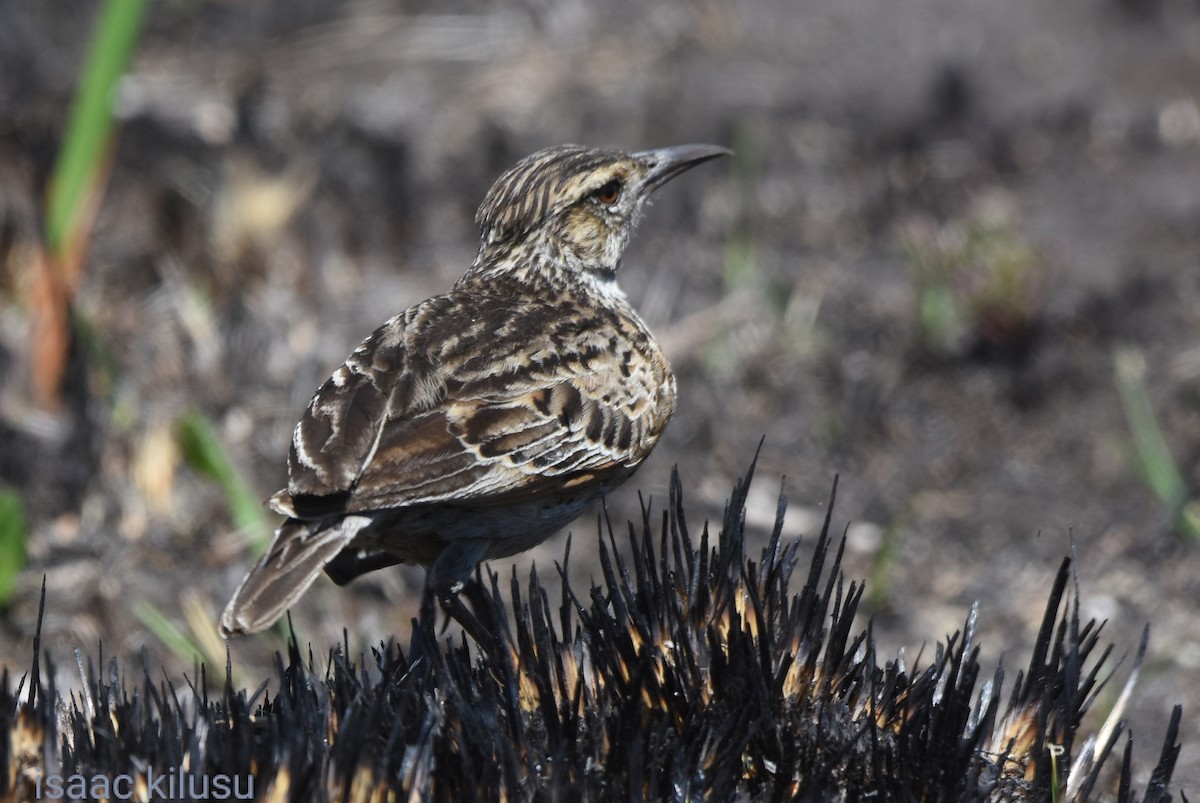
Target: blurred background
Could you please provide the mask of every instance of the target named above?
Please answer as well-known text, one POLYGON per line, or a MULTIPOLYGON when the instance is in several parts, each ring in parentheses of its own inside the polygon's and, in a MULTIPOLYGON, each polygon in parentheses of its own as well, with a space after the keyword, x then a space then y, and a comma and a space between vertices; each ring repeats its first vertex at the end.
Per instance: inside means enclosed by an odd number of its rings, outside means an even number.
MULTIPOLYGON (((1074 552, 1084 618, 1101 618, 1126 672, 1146 623, 1151 645, 1131 714, 1137 766, 1147 775, 1173 704, 1185 704, 1179 786, 1200 790, 1200 312, 1200 4, 1183 0, 885 0, 611 3, 375 2, 181 0, 151 4, 113 73, 112 130, 99 136, 77 212, 55 217, 72 106, 98 27, 98 5, 0 0, 0 660, 16 676, 29 666, 42 576, 49 592, 43 644, 71 689, 74 647, 121 657, 131 677, 192 674, 196 655, 223 666, 214 620, 275 523, 260 502, 283 485, 290 430, 314 390, 380 322, 453 283, 476 253, 474 211, 493 179, 524 154, 566 141, 640 149, 693 141, 729 145, 737 156, 692 171, 659 194, 625 257, 621 282, 668 352, 679 379, 679 410, 655 454, 607 504, 617 523, 665 500, 672 465, 679 464, 692 528, 715 518, 764 437, 749 518, 765 534, 781 487, 791 503, 786 534, 811 537, 840 475, 833 526, 848 533, 847 574, 868 581, 866 603, 883 656, 915 655, 958 629, 977 600, 985 675, 1002 659, 1010 677, 1028 659, 1058 562, 1074 552)), ((406 642, 423 572, 402 568, 375 573, 340 591, 323 578, 292 612, 298 633, 319 653, 347 637, 353 651, 392 637, 406 642)), ((237 677, 254 687, 284 640, 278 631, 233 644, 237 677)), ((574 523, 571 567, 580 584, 596 574, 596 511, 574 523)), ((493 570, 553 577, 567 538, 560 537, 493 570)))

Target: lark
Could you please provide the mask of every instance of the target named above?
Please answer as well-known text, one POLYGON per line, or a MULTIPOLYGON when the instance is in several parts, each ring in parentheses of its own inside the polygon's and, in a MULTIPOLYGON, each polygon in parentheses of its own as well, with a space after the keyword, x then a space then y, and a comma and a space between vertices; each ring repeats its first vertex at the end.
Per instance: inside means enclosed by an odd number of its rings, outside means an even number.
POLYGON ((296 426, 288 458, 288 485, 268 501, 285 518, 270 546, 241 582, 224 612, 220 625, 224 635, 253 633, 271 626, 324 571, 339 586, 366 572, 403 562, 427 567, 426 589, 453 589, 472 575, 479 562, 514 555, 542 542, 628 478, 654 449, 675 409, 676 382, 664 354, 616 281, 622 254, 651 194, 679 173, 731 151, 714 145, 685 145, 633 153, 564 144, 533 153, 503 174, 491 187, 476 215, 482 239, 474 263, 447 293, 422 302, 381 325, 318 390, 296 426))

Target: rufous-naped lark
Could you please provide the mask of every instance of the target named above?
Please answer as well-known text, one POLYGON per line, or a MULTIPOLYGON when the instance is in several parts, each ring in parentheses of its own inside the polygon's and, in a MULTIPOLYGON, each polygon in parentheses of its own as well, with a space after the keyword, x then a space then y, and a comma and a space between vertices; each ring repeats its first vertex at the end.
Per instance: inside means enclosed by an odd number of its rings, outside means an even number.
POLYGON ((616 282, 622 253, 650 194, 681 172, 730 151, 712 145, 684 145, 634 153, 567 145, 544 149, 520 161, 493 184, 477 213, 482 243, 472 266, 450 291, 408 309, 378 328, 318 390, 296 427, 288 458, 289 484, 270 499, 270 507, 286 517, 268 549, 238 586, 220 621, 224 635, 257 632, 269 626, 301 596, 323 569, 339 585, 369 571, 402 562, 428 567, 427 589, 448 589, 469 577, 480 561, 509 556, 531 548, 578 516, 586 506, 627 479, 653 450, 674 410, 676 382, 661 349, 616 282))

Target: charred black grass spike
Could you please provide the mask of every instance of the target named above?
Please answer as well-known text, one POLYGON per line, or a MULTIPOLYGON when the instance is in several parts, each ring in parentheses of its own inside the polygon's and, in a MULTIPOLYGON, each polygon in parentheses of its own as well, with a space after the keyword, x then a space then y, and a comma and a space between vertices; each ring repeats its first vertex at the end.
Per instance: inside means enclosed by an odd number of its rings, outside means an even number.
MULTIPOLYGON (((775 524, 757 561, 747 558, 745 509, 750 475, 736 485, 715 540, 704 526, 693 545, 684 513, 682 481, 673 472, 666 508, 658 517, 647 503, 623 553, 611 523, 603 520, 599 548, 602 581, 584 593, 565 582, 570 543, 559 570, 565 584, 556 608, 534 569, 523 584, 513 572, 506 604, 498 576, 477 574, 459 597, 443 600, 448 613, 473 635, 444 639, 429 624, 413 627, 407 651, 385 642, 354 662, 343 639, 319 667, 310 648, 304 656, 294 631, 272 679, 251 692, 234 688, 228 659, 221 694, 211 694, 204 666, 182 684, 152 681, 148 670, 132 688, 115 661, 80 662, 80 688, 61 701, 48 655, 42 664, 36 639, 31 669, 11 693, 7 667, 0 698, 0 802, 32 799, 46 773, 89 778, 171 772, 242 779, 259 799, 351 801, 396 797, 438 800, 861 800, 983 801, 1048 800, 1055 787, 1061 800, 1167 801, 1178 753, 1179 709, 1174 711, 1157 764, 1142 795, 1134 791, 1131 740, 1107 768, 1121 736, 1120 705, 1094 737, 1081 731, 1083 717, 1114 673, 1110 647, 1100 647, 1100 624, 1082 621, 1067 559, 1058 567, 1031 661, 1005 694, 1002 666, 981 686, 973 608, 961 629, 935 648, 929 665, 877 660, 870 625, 854 627, 864 586, 844 580, 840 568, 846 538, 831 538, 832 497, 801 587, 799 543, 785 537, 786 500, 780 495, 775 524), (1052 770, 1049 748, 1063 750, 1052 770)), ((1121 697, 1125 700, 1146 652, 1143 638, 1121 697)))

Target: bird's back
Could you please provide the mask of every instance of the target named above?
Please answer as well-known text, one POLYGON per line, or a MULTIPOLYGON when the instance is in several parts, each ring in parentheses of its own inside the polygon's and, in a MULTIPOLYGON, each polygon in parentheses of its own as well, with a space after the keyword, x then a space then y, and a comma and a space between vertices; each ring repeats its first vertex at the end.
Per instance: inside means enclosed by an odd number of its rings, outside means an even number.
POLYGON ((569 483, 580 490, 626 475, 650 453, 675 408, 675 381, 664 356, 631 305, 616 297, 595 304, 572 293, 553 298, 528 296, 518 287, 466 286, 418 305, 376 331, 317 393, 295 431, 287 493, 275 496, 275 506, 284 513, 303 518, 450 501, 477 506, 522 499, 569 483))

